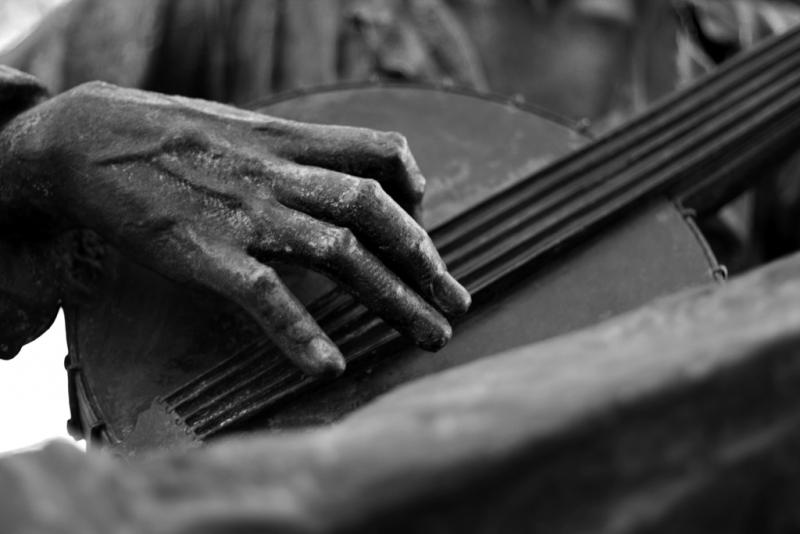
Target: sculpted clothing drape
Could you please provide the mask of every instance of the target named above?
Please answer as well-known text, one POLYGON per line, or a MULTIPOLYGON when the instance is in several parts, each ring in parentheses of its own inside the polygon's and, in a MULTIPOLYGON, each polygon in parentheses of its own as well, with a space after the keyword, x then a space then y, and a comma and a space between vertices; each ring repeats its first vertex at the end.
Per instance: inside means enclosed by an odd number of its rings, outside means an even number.
POLYGON ((278 91, 300 89, 343 81, 363 81, 373 79, 434 80, 479 88, 486 86, 475 54, 464 31, 441 0, 136 0, 75 0, 54 13, 20 46, 1 57, 0 61, 36 75, 54 92, 60 92, 86 81, 101 80, 120 85, 242 104, 278 91))
MULTIPOLYGON (((6 359, 15 356, 22 346, 42 334, 52 323, 58 310, 58 269, 55 263, 52 242, 49 236, 30 236, 23 229, 25 216, 10 212, 9 204, 15 193, 0 173, 0 358, 6 359)), ((13 117, 46 97, 46 91, 34 77, 0 65, 0 130, 13 117)), ((0 162, 5 143, 15 141, 11 139, 0 139, 0 162)))

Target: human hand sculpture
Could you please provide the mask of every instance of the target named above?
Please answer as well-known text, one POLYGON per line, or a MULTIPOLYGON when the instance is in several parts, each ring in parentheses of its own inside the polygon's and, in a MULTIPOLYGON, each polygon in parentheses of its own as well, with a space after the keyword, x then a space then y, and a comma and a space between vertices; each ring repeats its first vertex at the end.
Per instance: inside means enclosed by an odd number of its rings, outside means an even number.
POLYGON ((277 263, 297 264, 321 272, 349 289, 360 301, 422 347, 433 350, 444 345, 452 333, 445 315, 463 314, 471 303, 468 292, 451 277, 426 233, 409 213, 417 213, 425 182, 402 135, 348 127, 315 125, 283 120, 206 101, 167 96, 94 82, 51 98, 15 117, 0 133, 0 201, 16 220, 57 232, 78 228, 91 228, 126 255, 174 280, 199 284, 234 300, 253 316, 280 350, 307 374, 337 374, 345 368, 341 353, 270 267, 277 263))

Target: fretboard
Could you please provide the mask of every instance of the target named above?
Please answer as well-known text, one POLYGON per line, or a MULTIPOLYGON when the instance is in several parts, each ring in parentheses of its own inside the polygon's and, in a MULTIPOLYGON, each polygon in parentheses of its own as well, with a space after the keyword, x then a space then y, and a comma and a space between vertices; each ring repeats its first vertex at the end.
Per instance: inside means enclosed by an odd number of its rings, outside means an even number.
MULTIPOLYGON (((710 76, 668 98, 625 125, 561 159, 430 232, 451 272, 473 294, 473 313, 477 313, 487 296, 521 273, 529 272, 555 254, 654 198, 665 195, 683 201, 702 212, 713 209, 743 187, 750 172, 791 149, 792 135, 800 130, 800 30, 794 30, 730 61, 710 76)), ((251 344, 159 401, 175 412, 200 439, 206 438, 318 386, 321 380, 302 375, 266 340, 251 344)), ((342 351, 349 364, 392 356, 389 348, 398 346, 400 335, 343 291, 332 291, 309 306, 312 315, 342 351)))

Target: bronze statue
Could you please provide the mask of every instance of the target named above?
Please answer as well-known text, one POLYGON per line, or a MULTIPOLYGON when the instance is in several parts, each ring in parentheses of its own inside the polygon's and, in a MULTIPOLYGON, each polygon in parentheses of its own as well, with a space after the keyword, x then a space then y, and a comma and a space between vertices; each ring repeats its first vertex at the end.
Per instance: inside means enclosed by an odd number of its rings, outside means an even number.
MULTIPOLYGON (((92 83, 49 98, 35 79, 4 68, 3 127, 0 136, 4 238, 0 312, 13 328, 3 332, 3 353, 9 356, 47 327, 56 310, 63 288, 81 284, 71 276, 85 266, 70 265, 74 245, 62 233, 89 227, 122 250, 172 278, 227 294, 261 323, 270 336, 305 372, 337 374, 342 368, 341 354, 285 289, 266 262, 289 261, 320 269, 353 289, 368 304, 423 346, 436 349, 450 336, 445 315, 461 313, 469 304, 469 296, 446 272, 428 237, 414 221, 421 192, 421 175, 400 135, 282 121, 218 104, 92 83)), ((302 499, 282 499, 279 490, 256 498, 274 503, 275 515, 258 516, 258 505, 240 499, 234 524, 264 528, 306 530, 326 527, 313 521, 318 517, 334 517, 331 528, 362 526, 347 516, 325 515, 326 504, 302 510, 302 499)), ((472 67, 474 56, 457 46, 392 62, 388 45, 367 47, 385 61, 357 63, 363 73, 439 75, 424 58, 434 57, 478 86, 484 82, 472 67)), ((283 469, 279 462, 261 473, 255 465, 252 478, 235 471, 247 462, 228 461, 237 453, 247 452, 241 459, 263 461, 254 442, 251 446, 211 449, 203 461, 224 473, 213 481, 263 485, 265 471, 283 469), (228 459, 214 464, 214 454, 228 459)), ((182 493, 188 484, 171 460, 155 461, 142 471, 148 473, 142 485, 123 483, 118 497, 182 493)), ((372 437, 366 427, 380 420, 392 422, 391 407, 367 423, 316 434, 295 459, 330 466, 326 443, 345 443, 343 431, 355 429, 350 439, 372 437)), ((240 101, 255 95, 250 88, 240 91, 212 77, 204 87, 215 88, 222 99, 240 101)), ((277 453, 295 448, 304 438, 293 435, 267 443, 266 450, 277 453)), ((134 75, 132 85, 145 86, 155 64, 143 63, 147 68, 117 71, 121 75, 134 75)), ((92 267, 94 245, 90 236, 80 235, 81 260, 92 267)), ((409 429, 431 414, 423 410, 401 410, 409 429)), ((80 465, 69 453, 52 448, 49 454, 63 465, 80 465)), ((124 468, 110 467, 107 480, 137 479, 124 468)), ((433 438, 447 434, 447 406, 432 433, 433 438)), ((492 443, 483 443, 464 459, 492 455, 492 443)), ((207 527, 200 513, 194 523, 185 516, 174 522, 188 528, 207 527)), ((327 485, 289 480, 310 493, 327 485)), ((420 9, 438 2, 385 2, 420 9)), ((291 72, 286 79, 305 86, 305 73, 291 72)), ((388 31, 377 42, 391 44, 398 34, 388 31)), ((461 44, 462 32, 443 32, 455 38, 444 42, 461 44)), ((194 75, 205 75, 201 66, 183 65, 194 75)), ((18 56, 34 62, 35 54, 23 48, 18 56)), ((410 465, 423 470, 426 463, 416 456, 410 465)), ((180 83, 193 78, 180 73, 171 82, 180 83)), ((479 385, 475 371, 464 384, 479 385)), ((431 34, 418 31, 399 35, 424 37, 431 34)), ((436 524, 436 518, 423 512, 419 517, 436 524)), ((448 463, 445 455, 438 457, 437 469, 448 463)), ((28 457, 7 465, 27 465, 28 457)), ((378 512, 386 505, 376 496, 378 512)), ((214 510, 204 518, 214 522, 214 510)), ((761 284, 779 283, 768 277, 761 284)), ((67 86, 79 80, 67 77, 67 86)), ((317 9, 331 9, 317 2, 317 9)))

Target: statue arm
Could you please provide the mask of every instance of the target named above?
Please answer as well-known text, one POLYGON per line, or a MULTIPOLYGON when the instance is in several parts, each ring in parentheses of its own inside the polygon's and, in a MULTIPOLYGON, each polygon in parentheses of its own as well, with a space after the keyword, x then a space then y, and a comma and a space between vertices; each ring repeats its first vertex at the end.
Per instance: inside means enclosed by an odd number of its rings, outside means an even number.
MULTIPOLYGON (((287 357, 308 374, 336 374, 345 368, 342 354, 278 277, 272 264, 295 264, 321 272, 345 287, 374 312, 425 349, 437 349, 448 341, 452 331, 446 318, 466 311, 470 295, 452 278, 428 236, 412 217, 418 211, 425 181, 401 134, 348 127, 316 125, 283 120, 207 101, 168 96, 92 82, 46 100, 43 92, 31 102, 38 104, 13 117, 0 132, 0 204, 6 228, 26 229, 20 239, 25 247, 34 242, 30 236, 42 235, 58 241, 71 232, 93 231, 131 259, 178 282, 202 286, 236 302, 249 313, 287 357)), ((19 82, 32 83, 30 77, 8 70, 19 82)))
MULTIPOLYGON (((16 221, 13 185, 4 173, 0 172, 0 358, 7 359, 16 355, 22 346, 42 334, 52 324, 59 307, 59 262, 55 253, 57 249, 50 237, 42 235, 36 236, 26 233, 16 221)), ((0 65, 0 137, 4 126, 12 117, 44 100, 48 96, 45 90, 35 78, 0 65)))

